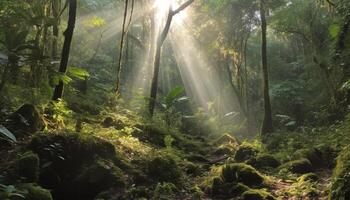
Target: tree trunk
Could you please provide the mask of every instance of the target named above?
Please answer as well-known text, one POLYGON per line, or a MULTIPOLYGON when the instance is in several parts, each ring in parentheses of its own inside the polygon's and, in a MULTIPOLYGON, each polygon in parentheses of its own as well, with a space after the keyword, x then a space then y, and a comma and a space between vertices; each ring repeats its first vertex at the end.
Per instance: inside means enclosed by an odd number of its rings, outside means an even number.
MULTIPOLYGON (((65 32, 64 33, 64 37, 65 37, 63 46, 62 50, 61 59, 59 70, 60 73, 65 74, 67 70, 68 61, 69 59, 70 49, 74 31, 76 19, 77 1, 78 0, 69 0, 69 16, 67 28, 65 32)), ((62 98, 64 89, 64 84, 62 80, 60 80, 58 85, 55 87, 54 94, 52 99, 55 101, 62 98)))
POLYGON ((267 60, 267 37, 266 39, 267 31, 267 25, 265 15, 265 4, 264 0, 260 0, 260 7, 261 23, 262 39, 262 43, 261 56, 262 62, 263 82, 264 106, 264 117, 261 132, 262 135, 273 132, 272 115, 269 92, 269 82, 267 60))
POLYGON ((164 28, 157 41, 156 54, 154 64, 153 78, 152 79, 150 97, 148 109, 149 109, 149 113, 152 117, 153 116, 155 107, 157 94, 158 84, 158 78, 160 63, 160 58, 161 54, 162 46, 169 32, 171 24, 173 17, 194 2, 194 0, 188 0, 188 1, 181 5, 180 7, 173 11, 170 5, 169 9, 169 13, 168 14, 166 23, 164 28))
POLYGON ((53 25, 52 32, 53 36, 52 43, 52 49, 51 56, 54 60, 55 59, 57 58, 57 54, 58 50, 57 51, 58 46, 59 28, 59 16, 60 4, 60 0, 53 0, 52 3, 52 14, 55 21, 53 25))

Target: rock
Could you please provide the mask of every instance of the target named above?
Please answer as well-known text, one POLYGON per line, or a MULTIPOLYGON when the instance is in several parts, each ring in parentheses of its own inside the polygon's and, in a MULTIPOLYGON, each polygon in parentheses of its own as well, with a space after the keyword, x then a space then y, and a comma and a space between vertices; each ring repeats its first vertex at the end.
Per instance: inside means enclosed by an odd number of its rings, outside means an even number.
POLYGON ((254 158, 253 158, 247 161, 247 164, 249 164, 256 168, 260 169, 277 168, 279 165, 280 167, 280 162, 275 158, 272 155, 268 154, 261 154, 254 158))
POLYGON ((275 197, 274 197, 269 193, 263 190, 253 189, 249 189, 242 194, 241 199, 244 200, 275 200, 275 197))
POLYGON ((223 144, 225 145, 221 145, 214 151, 214 155, 218 156, 229 155, 234 155, 237 149, 237 146, 235 146, 231 144, 223 144))
POLYGON ((140 141, 153 144, 157 146, 164 147, 165 147, 164 137, 165 138, 168 134, 169 135, 168 131, 162 128, 163 127, 158 127, 156 126, 151 124, 144 127, 142 132, 134 132, 133 131, 132 136, 138 138, 140 141))
POLYGON ((333 172, 333 174, 332 179, 333 179, 330 191, 329 199, 334 200, 345 200, 350 199, 350 186, 349 188, 350 182, 350 146, 348 146, 342 150, 337 159, 336 166, 333 172))
POLYGON ((37 182, 39 177, 39 160, 38 155, 37 155, 32 152, 27 152, 20 156, 16 162, 15 167, 16 174, 21 178, 21 182, 25 182, 30 183, 37 182))
MULTIPOLYGON (((105 190, 105 180, 99 179, 93 180, 94 176, 94 173, 107 179, 106 176, 110 173, 115 173, 115 165, 122 160, 117 157, 114 145, 106 141, 96 137, 75 133, 42 133, 35 135, 29 145, 30 149, 39 156, 41 169, 39 182, 43 187, 51 189, 55 199, 75 200, 78 192, 80 196, 93 197, 92 193, 97 196, 96 190, 101 193, 100 184, 105 190), (98 185, 95 190, 91 189, 85 189, 85 186, 78 184, 79 180, 86 180, 88 185, 98 185), (107 164, 96 163, 97 160, 105 160, 107 164), (75 189, 79 186, 85 190, 75 189), (95 170, 100 170, 97 172, 92 173, 95 170)), ((88 200, 93 198, 83 198, 88 200)))
POLYGON ((292 161, 286 163, 281 166, 281 168, 284 168, 293 173, 305 174, 306 173, 312 172, 313 170, 311 163, 308 159, 304 158, 301 159, 292 161))
POLYGON ((227 133, 225 133, 225 134, 218 138, 214 143, 214 145, 220 146, 221 145, 225 144, 229 144, 229 143, 233 145, 238 146, 239 144, 238 140, 232 136, 227 133))
POLYGON ((238 183, 239 182, 244 184, 248 186, 257 186, 261 185, 264 181, 264 179, 262 175, 254 168, 246 164, 242 163, 237 163, 233 164, 229 164, 225 165, 222 167, 221 176, 223 181, 229 183, 234 182, 238 183))
POLYGON ((244 162, 255 157, 259 152, 259 150, 252 146, 248 144, 243 144, 238 147, 238 148, 235 155, 235 160, 238 162, 244 162))
POLYGON ((44 121, 41 115, 38 111, 34 105, 29 104, 25 104, 15 112, 8 117, 5 122, 4 126, 17 136, 15 137, 20 137, 26 135, 32 134, 44 128, 44 121))
POLYGON ((43 188, 39 186, 35 185, 31 183, 26 183, 28 184, 22 184, 16 187, 20 190, 23 191, 27 191, 27 194, 24 194, 25 198, 25 200, 53 200, 53 199, 49 190, 43 188))
MULTIPOLYGON (((74 191, 77 199, 93 199, 101 192, 113 187, 123 188, 125 184, 122 171, 112 163, 103 160, 99 160, 99 161, 92 165, 87 166, 76 178, 73 182, 75 187, 74 191)), ((73 196, 75 194, 70 194, 73 196)))
POLYGON ((212 182, 211 191, 211 195, 215 197, 221 197, 224 199, 232 197, 236 197, 241 195, 241 194, 249 189, 250 188, 240 183, 229 183, 225 182, 219 177, 215 177, 212 182))
POLYGON ((162 155, 164 156, 157 156, 153 158, 148 162, 147 167, 147 174, 153 179, 160 182, 167 182, 176 184, 179 183, 182 177, 182 173, 176 162, 172 157, 167 155, 162 155))
POLYGON ((331 147, 327 145, 319 145, 314 148, 302 149, 296 152, 293 156, 296 158, 307 158, 311 163, 314 168, 330 168, 334 167, 335 163, 335 159, 337 154, 335 150, 331 147))

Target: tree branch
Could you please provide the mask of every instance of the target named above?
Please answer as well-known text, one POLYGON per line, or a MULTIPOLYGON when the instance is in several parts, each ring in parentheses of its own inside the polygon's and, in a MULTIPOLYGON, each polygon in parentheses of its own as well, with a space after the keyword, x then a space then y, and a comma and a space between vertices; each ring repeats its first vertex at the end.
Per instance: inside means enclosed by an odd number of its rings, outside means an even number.
POLYGON ((188 1, 184 3, 179 7, 175 10, 173 11, 171 11, 171 12, 173 16, 185 9, 187 7, 195 1, 193 0, 188 0, 188 1))

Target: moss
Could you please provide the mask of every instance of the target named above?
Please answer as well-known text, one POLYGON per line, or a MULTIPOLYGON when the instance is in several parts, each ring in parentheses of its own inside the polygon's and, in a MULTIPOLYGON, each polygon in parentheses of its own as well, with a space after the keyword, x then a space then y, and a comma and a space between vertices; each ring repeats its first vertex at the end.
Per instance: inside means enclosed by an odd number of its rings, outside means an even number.
POLYGON ((177 187, 172 183, 168 183, 164 182, 166 183, 158 183, 154 191, 152 199, 157 200, 170 200, 175 199, 175 194, 177 191, 177 187))
POLYGON ((22 184, 17 187, 21 190, 27 191, 27 194, 24 195, 26 200, 51 200, 53 199, 49 190, 43 189, 42 187, 35 185, 31 183, 26 183, 28 184, 22 184))
POLYGON ((35 106, 30 104, 25 104, 21 107, 9 117, 4 125, 13 133, 18 137, 29 134, 33 134, 37 131, 42 130, 45 124, 41 115, 35 106))
POLYGON ((240 183, 226 182, 221 179, 223 178, 218 177, 214 177, 212 182, 211 191, 211 195, 215 197, 219 197, 226 198, 235 197, 241 195, 241 194, 249 189, 246 185, 240 183))
POLYGON ((196 176, 201 174, 202 172, 200 166, 195 164, 191 162, 187 162, 185 168, 185 170, 187 174, 196 176))
POLYGON ((275 200, 275 198, 269 193, 263 190, 251 189, 244 192, 241 197, 242 200, 275 200))
POLYGON ((308 181, 315 182, 319 180, 319 177, 314 173, 308 173, 306 174, 305 174, 301 176, 298 178, 298 182, 303 182, 308 181))
POLYGON ((333 181, 331 187, 330 199, 333 200, 345 200, 350 199, 350 186, 349 188, 350 182, 350 146, 348 146, 342 150, 337 159, 336 167, 335 168, 333 172, 333 178, 332 176, 333 181))
POLYGON ((16 170, 16 174, 20 177, 21 177, 22 181, 29 182, 36 182, 38 181, 39 173, 39 160, 38 155, 37 155, 32 152, 27 152, 20 156, 16 162, 16 167, 15 165, 16 170))
POLYGON ((148 162, 147 167, 147 174, 156 181, 165 182, 175 183, 175 184, 179 183, 182 177, 182 173, 176 162, 171 156, 167 155, 162 155, 164 156, 157 156, 153 158, 148 162))
MULTIPOLYGON (((73 189, 79 186, 76 182, 83 177, 82 173, 88 170, 99 169, 103 167, 96 164, 96 160, 105 160, 111 164, 118 163, 116 160, 121 160, 116 157, 115 147, 111 143, 96 137, 75 133, 49 133, 45 134, 39 134, 35 135, 29 145, 29 148, 39 156, 41 168, 39 182, 43 187, 52 189, 52 193, 55 199, 64 199, 69 200, 76 197, 68 194, 75 194, 78 192, 73 189)), ((109 170, 113 171, 112 166, 109 170)), ((88 193, 91 191, 87 190, 85 191, 88 193)), ((107 174, 107 170, 103 173, 107 174)), ((103 175, 102 171, 98 171, 103 175)), ((100 185, 104 185, 103 181, 100 185)))
POLYGON ((238 140, 234 137, 227 133, 225 133, 225 134, 218 138, 214 143, 214 145, 220 145, 227 144, 229 143, 233 145, 238 146, 239 144, 238 140))
POLYGON ((276 167, 280 166, 280 163, 276 158, 269 154, 261 154, 254 158, 253 158, 247 161, 247 163, 259 169, 278 168, 276 167))
POLYGON ((247 144, 243 144, 238 147, 238 148, 235 155, 235 160, 238 162, 243 162, 253 158, 258 154, 259 150, 252 146, 253 145, 247 144))
POLYGON ((311 163, 308 159, 304 158, 301 159, 292 161, 286 163, 281 166, 281 168, 287 169, 289 171, 293 173, 305 174, 306 173, 312 172, 313 170, 311 163))
POLYGON ((147 125, 143 127, 142 128, 143 132, 134 132, 133 131, 132 136, 138 138, 140 141, 153 144, 157 146, 164 147, 165 147, 164 137, 165 138, 168 134, 169 136, 169 131, 162 127, 156 125, 150 124, 147 125))
POLYGON ((73 182, 73 185, 77 188, 73 191, 76 192, 77 197, 85 199, 92 199, 99 193, 108 189, 112 187, 116 187, 121 188, 125 185, 122 172, 119 168, 114 166, 114 164, 106 161, 100 160, 94 164, 87 167, 81 172, 73 182))
POLYGON ((221 176, 223 181, 228 183, 233 182, 240 182, 246 184, 244 185, 253 186, 257 186, 261 185, 264 181, 264 179, 262 175, 254 168, 249 165, 241 163, 237 163, 235 164, 231 164, 225 165, 222 167, 221 176))
POLYGON ((214 155, 218 156, 229 155, 234 155, 237 149, 237 146, 234 145, 230 143, 229 144, 225 144, 221 145, 214 151, 214 155))
POLYGON ((52 162, 63 170, 73 170, 78 167, 87 162, 92 162, 96 156, 106 159, 114 159, 116 155, 115 147, 110 143, 106 141, 96 137, 84 135, 77 133, 49 133, 47 134, 38 134, 34 136, 29 146, 32 151, 38 154, 40 159, 52 162), (69 169, 65 168, 68 167, 69 169))

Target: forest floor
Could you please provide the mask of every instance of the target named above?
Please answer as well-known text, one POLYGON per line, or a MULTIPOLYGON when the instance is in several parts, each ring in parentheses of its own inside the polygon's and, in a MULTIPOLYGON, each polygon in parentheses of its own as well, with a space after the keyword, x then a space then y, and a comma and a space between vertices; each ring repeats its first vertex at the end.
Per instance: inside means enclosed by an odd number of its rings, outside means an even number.
MULTIPOLYGON (((40 160, 38 178, 31 181, 51 190, 54 199, 59 200, 63 198, 60 192, 64 184, 80 184, 78 191, 68 191, 64 199, 104 200, 111 199, 204 199, 253 199, 262 199, 319 200, 328 199, 332 173, 337 150, 330 144, 337 138, 343 138, 340 130, 338 136, 329 137, 318 131, 310 135, 296 132, 286 132, 274 134, 268 137, 265 143, 261 143, 261 139, 238 141, 233 134, 202 135, 198 133, 182 131, 169 127, 158 121, 148 122, 143 120, 136 114, 124 108, 123 112, 103 114, 104 115, 86 117, 83 124, 79 128, 80 133, 73 133, 77 126, 74 119, 67 123, 65 129, 58 129, 37 135, 24 137, 18 144, 9 146, 0 150, 0 167, 1 171, 0 180, 4 179, 7 185, 18 185, 18 180, 11 175, 19 159, 29 150, 37 154, 40 160), (96 162, 109 170, 119 167, 121 179, 87 194, 83 193, 86 189, 101 184, 99 179, 91 183, 90 176, 96 172, 92 170, 89 175, 79 173, 86 170, 96 162), (46 175, 48 169, 54 171, 55 176, 59 176, 59 180, 47 180, 53 178, 46 175), (107 153, 109 144, 114 146, 116 153, 107 153), (311 139, 316 135, 321 135, 319 140, 311 139), (92 138, 102 139, 107 142, 100 145, 101 141, 92 138), (74 159, 81 160, 79 164, 74 163, 74 159), (49 157, 45 151, 51 152, 49 157), (95 140, 91 145, 89 140, 95 140), (85 148, 95 148, 90 151, 85 148), (114 189, 108 190, 111 185, 114 189), (118 185, 118 181, 124 183, 118 185), (78 156, 75 151, 80 152, 78 156)), ((348 129, 342 125, 336 125, 334 129, 348 129)), ((101 174, 97 176, 106 176, 107 181, 110 175, 101 174)), ((27 179, 20 178, 20 183, 27 179)))

